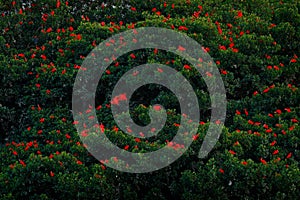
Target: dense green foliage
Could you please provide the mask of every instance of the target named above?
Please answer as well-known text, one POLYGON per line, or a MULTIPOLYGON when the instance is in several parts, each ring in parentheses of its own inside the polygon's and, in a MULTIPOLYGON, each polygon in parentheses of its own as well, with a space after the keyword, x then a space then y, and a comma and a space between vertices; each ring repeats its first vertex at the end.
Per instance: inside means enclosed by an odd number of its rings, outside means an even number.
MULTIPOLYGON (((48 0, 16 1, 8 0, 0 2, 0 53, 0 148, 0 199, 297 199, 300 195, 300 129, 299 125, 300 115, 300 67, 299 63, 300 41, 300 1, 238 0, 136 1, 132 0, 103 2, 98 0, 48 0), (179 71, 190 81, 198 97, 201 117, 198 132, 191 147, 183 156, 171 165, 161 170, 145 174, 132 174, 119 172, 109 168, 92 157, 81 142, 75 128, 71 110, 72 89, 76 74, 84 59, 96 45, 113 35, 126 30, 146 26, 163 27, 183 32, 201 44, 216 62, 224 82, 228 99, 227 116, 223 132, 217 144, 207 158, 200 160, 197 156, 209 123, 210 109, 209 93, 202 78, 185 60, 168 52, 152 49, 131 52, 118 58, 108 69, 102 78, 97 90, 96 106, 98 119, 103 125, 106 133, 115 144, 132 152, 152 151, 166 145, 180 150, 180 146, 168 143, 177 131, 181 115, 178 102, 173 94, 162 86, 150 85, 140 88, 131 99, 131 115, 138 124, 146 125, 149 121, 148 110, 151 105, 161 103, 168 111, 168 119, 166 125, 156 138, 138 140, 123 133, 116 127, 110 110, 111 94, 113 87, 122 75, 133 67, 146 63, 158 63, 165 64, 179 71)), ((108 162, 118 162, 116 158, 108 162)))

